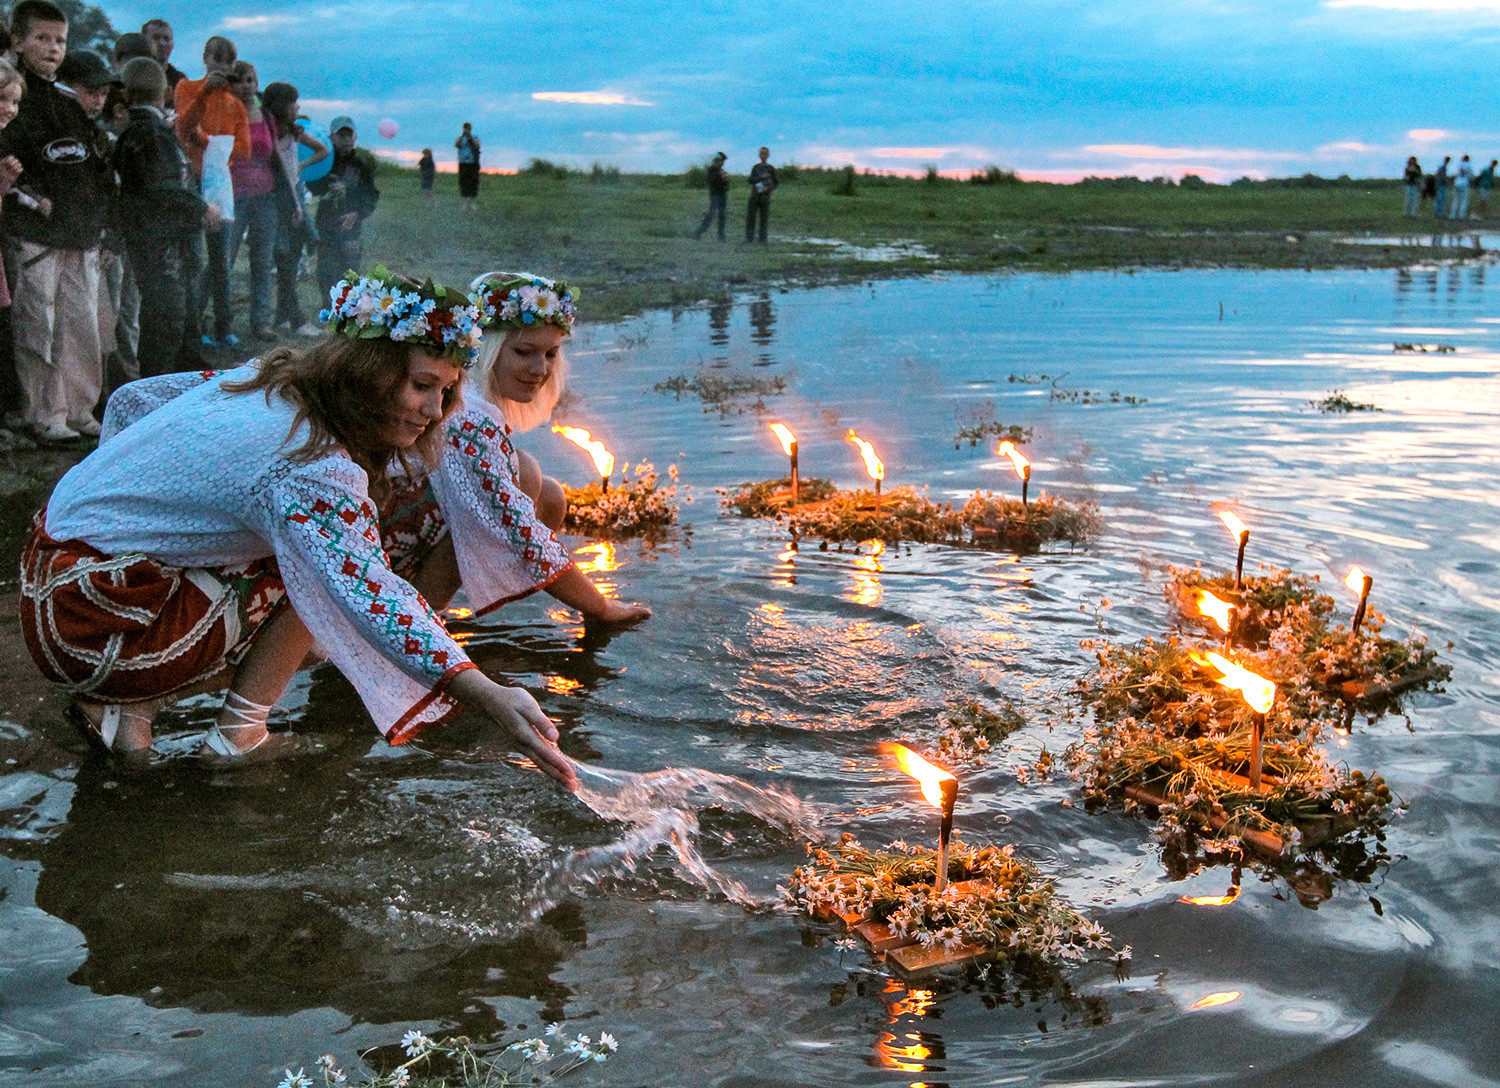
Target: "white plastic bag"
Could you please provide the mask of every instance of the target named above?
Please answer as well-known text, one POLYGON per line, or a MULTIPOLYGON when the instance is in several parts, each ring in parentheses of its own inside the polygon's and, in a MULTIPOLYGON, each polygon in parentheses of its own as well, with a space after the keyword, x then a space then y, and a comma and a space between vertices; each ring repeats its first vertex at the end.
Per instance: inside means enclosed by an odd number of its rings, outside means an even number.
POLYGON ((222 219, 228 221, 234 219, 234 200, 232 179, 229 168, 229 161, 234 143, 233 135, 214 135, 208 137, 208 142, 204 152, 202 176, 202 197, 206 204, 217 209, 222 219))

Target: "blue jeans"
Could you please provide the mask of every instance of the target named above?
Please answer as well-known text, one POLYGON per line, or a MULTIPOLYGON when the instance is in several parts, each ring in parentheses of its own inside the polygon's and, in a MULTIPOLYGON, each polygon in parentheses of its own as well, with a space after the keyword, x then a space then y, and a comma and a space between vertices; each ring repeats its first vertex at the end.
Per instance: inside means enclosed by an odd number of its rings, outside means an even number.
POLYGON ((1419 210, 1421 186, 1416 184, 1410 184, 1405 186, 1404 206, 1403 210, 1405 215, 1409 217, 1415 217, 1419 210))
POLYGON ((1453 205, 1449 216, 1455 220, 1463 220, 1467 218, 1470 198, 1470 186, 1454 186, 1453 205))
POLYGON ((251 291, 251 329, 257 332, 269 328, 271 320, 273 257, 278 232, 279 216, 275 195, 270 193, 236 200, 234 227, 230 234, 228 264, 232 269, 242 240, 248 235, 251 291))
POLYGON ((1439 184, 1436 188, 1434 208, 1434 216, 1438 218, 1446 218, 1448 213, 1450 187, 1445 184, 1439 184))

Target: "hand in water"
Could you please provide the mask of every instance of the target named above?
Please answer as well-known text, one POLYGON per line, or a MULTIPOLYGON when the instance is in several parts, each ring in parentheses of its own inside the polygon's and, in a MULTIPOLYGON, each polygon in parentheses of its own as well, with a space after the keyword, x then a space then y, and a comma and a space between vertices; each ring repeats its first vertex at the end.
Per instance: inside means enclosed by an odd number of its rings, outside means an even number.
POLYGON ((637 622, 647 619, 653 614, 647 606, 606 599, 604 609, 586 618, 599 622, 614 624, 625 624, 637 622))
POLYGON ((558 731, 555 724, 544 714, 536 700, 524 689, 496 684, 476 669, 461 672, 448 687, 450 693, 483 713, 503 729, 517 747, 534 762, 539 769, 571 791, 576 791, 578 785, 573 764, 557 747, 558 731))

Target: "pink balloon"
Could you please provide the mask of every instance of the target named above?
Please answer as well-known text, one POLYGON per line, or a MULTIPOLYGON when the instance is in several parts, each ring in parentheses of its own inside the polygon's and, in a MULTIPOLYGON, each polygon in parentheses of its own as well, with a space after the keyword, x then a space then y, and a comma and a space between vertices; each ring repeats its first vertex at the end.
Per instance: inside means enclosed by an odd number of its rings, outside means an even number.
POLYGON ((396 122, 392 120, 387 119, 379 122, 378 129, 380 136, 386 139, 392 139, 397 135, 399 130, 396 122))

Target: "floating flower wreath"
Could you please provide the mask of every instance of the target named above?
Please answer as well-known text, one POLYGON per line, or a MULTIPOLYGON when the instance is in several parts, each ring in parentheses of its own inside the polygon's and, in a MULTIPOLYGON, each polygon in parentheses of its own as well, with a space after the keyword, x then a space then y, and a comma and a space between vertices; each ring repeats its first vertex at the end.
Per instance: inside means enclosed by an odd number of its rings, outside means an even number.
POLYGON ((555 281, 527 273, 490 273, 478 278, 472 285, 471 299, 479 311, 482 326, 487 329, 502 326, 520 329, 550 322, 570 334, 575 318, 575 307, 578 291, 562 281, 555 281))
POLYGON ((427 349, 440 356, 449 357, 466 369, 476 361, 483 330, 479 309, 471 298, 454 289, 435 284, 430 280, 420 284, 391 273, 383 265, 364 275, 351 271, 330 289, 330 307, 320 312, 319 319, 331 332, 355 339, 386 337, 427 349))

